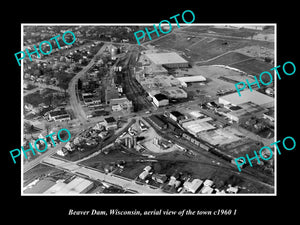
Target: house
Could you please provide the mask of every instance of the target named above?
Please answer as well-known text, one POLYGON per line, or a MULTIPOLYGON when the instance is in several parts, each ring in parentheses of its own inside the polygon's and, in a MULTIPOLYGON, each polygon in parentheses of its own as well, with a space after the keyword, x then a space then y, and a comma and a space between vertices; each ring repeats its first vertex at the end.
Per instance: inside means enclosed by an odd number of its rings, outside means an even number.
POLYGON ((151 168, 152 170, 151 165, 150 167, 149 165, 145 167, 144 170, 145 171, 150 172, 151 168))
POLYGON ((204 186, 200 191, 200 193, 205 194, 211 194, 214 190, 214 189, 208 186, 204 186))
POLYGON ((74 151, 75 150, 74 146, 75 147, 73 143, 69 142, 67 142, 67 143, 64 147, 69 151, 74 151))
POLYGON ((63 147, 64 148, 59 149, 56 153, 61 156, 66 156, 68 153, 67 149, 63 147))
POLYGON ((230 186, 226 191, 229 193, 236 194, 238 191, 239 190, 238 187, 235 186, 235 187, 230 186))
POLYGON ((149 172, 144 170, 139 176, 140 179, 143 180, 148 176, 149 172))
POLYGON ((157 182, 162 184, 166 182, 167 178, 167 176, 162 174, 153 174, 152 177, 153 180, 157 182))
POLYGON ((183 185, 185 189, 189 192, 196 193, 196 192, 200 187, 202 185, 203 181, 199 179, 194 179, 191 183, 189 180, 185 181, 183 185))
POLYGON ((212 180, 206 179, 203 183, 204 186, 211 187, 212 186, 214 182, 212 180))

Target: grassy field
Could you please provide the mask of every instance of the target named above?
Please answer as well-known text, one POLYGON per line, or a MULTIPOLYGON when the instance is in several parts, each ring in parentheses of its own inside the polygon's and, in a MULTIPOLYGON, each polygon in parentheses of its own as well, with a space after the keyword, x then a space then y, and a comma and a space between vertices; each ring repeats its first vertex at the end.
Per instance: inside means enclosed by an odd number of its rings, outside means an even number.
POLYGON ((228 53, 217 58, 208 62, 197 63, 197 65, 201 66, 204 65, 228 65, 236 63, 243 60, 251 59, 251 58, 243 54, 235 52, 228 52, 228 53))
MULTIPOLYGON (((274 67, 270 64, 256 59, 252 59, 250 60, 249 60, 232 64, 230 65, 233 67, 241 70, 249 74, 254 75, 258 75, 264 71, 267 71, 274 75, 274 71, 270 71, 271 67, 272 68, 274 67)), ((269 77, 266 75, 261 78, 265 81, 263 82, 267 82, 269 81, 269 77)))
POLYGON ((225 53, 229 51, 233 51, 239 49, 251 46, 259 46, 264 47, 270 49, 274 49, 274 43, 266 41, 260 40, 251 39, 251 37, 260 34, 265 31, 258 31, 246 29, 233 29, 219 28, 207 26, 189 26, 191 27, 184 28, 184 32, 180 32, 174 33, 158 40, 154 41, 153 44, 160 47, 164 49, 175 50, 183 52, 187 55, 190 61, 204 61, 225 53))
POLYGON ((206 26, 191 26, 184 29, 188 32, 205 33, 215 34, 227 36, 241 37, 245 38, 246 37, 250 37, 258 33, 258 31, 241 28, 242 29, 231 29, 218 27, 206 26))

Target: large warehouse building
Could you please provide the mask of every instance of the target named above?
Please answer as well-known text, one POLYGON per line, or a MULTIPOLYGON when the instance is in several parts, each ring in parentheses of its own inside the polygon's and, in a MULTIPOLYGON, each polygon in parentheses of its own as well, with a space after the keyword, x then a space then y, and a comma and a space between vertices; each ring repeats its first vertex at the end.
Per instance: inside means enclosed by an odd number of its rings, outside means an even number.
POLYGON ((67 184, 63 182, 57 183, 44 192, 46 194, 79 194, 88 192, 93 186, 93 182, 92 181, 79 177, 77 177, 67 184))
POLYGON ((177 77, 177 78, 180 82, 182 86, 187 87, 188 85, 188 83, 193 83, 202 82, 206 81, 206 78, 200 75, 196 76, 192 76, 182 77, 177 77))
POLYGON ((157 65, 161 65, 166 67, 169 68, 176 68, 189 67, 189 63, 175 52, 169 52, 167 53, 153 53, 145 54, 148 59, 153 63, 157 65))
POLYGON ((229 104, 234 105, 236 106, 250 101, 262 107, 268 108, 273 107, 274 107, 274 102, 275 102, 274 98, 273 98, 261 93, 254 90, 251 92, 250 90, 246 90, 242 92, 242 96, 239 96, 236 92, 231 94, 219 97, 219 102, 220 104, 229 105, 229 104))

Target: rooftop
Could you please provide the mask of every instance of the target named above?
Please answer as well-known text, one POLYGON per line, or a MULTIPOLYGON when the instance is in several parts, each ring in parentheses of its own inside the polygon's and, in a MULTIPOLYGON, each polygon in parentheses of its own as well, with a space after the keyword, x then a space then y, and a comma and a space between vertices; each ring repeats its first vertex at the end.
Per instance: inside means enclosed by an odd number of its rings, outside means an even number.
POLYGON ((170 64, 179 63, 189 63, 175 52, 170 52, 168 53, 154 53, 146 54, 147 57, 154 63, 158 65, 170 64))
POLYGON ((254 90, 251 92, 250 90, 246 90, 241 92, 241 96, 239 96, 236 92, 234 93, 219 97, 219 101, 221 99, 231 103, 231 104, 235 105, 239 105, 250 101, 258 105, 262 105, 270 103, 275 102, 274 98, 273 98, 261 93, 254 90))
POLYGON ((181 77, 177 77, 177 79, 181 82, 189 83, 190 82, 199 82, 206 81, 206 78, 200 75, 196 76, 191 76, 181 77))
POLYGON ((108 123, 113 123, 117 121, 112 117, 108 117, 103 119, 108 123))
POLYGON ((159 101, 163 100, 168 99, 166 95, 160 93, 153 96, 159 101))

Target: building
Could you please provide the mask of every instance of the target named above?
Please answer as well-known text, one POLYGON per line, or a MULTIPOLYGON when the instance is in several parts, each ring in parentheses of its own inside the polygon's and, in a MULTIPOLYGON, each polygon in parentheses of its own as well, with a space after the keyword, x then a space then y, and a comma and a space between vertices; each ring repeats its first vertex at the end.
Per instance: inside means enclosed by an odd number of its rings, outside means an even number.
POLYGON ((211 193, 215 190, 209 186, 206 186, 202 187, 202 189, 200 191, 201 194, 213 194, 211 193))
POLYGON ((64 182, 57 183, 44 192, 44 194, 79 194, 86 193, 93 188, 93 182, 89 180, 79 177, 77 177, 68 183, 64 183, 64 182))
POLYGON ((168 105, 169 104, 169 100, 167 96, 163 94, 159 93, 160 94, 155 94, 152 99, 154 104, 155 104, 155 106, 159 107, 168 105))
POLYGON ((166 182, 167 178, 167 176, 163 174, 153 174, 152 177, 153 180, 157 182, 162 184, 166 182))
POLYGON ((94 94, 90 93, 82 93, 82 96, 84 104, 88 106, 101 106, 101 101, 99 97, 94 96, 94 94))
POLYGON ((177 77, 177 78, 180 82, 182 86, 187 87, 188 85, 188 83, 192 83, 205 82, 206 80, 206 78, 200 75, 196 76, 191 76, 181 77, 177 77))
POLYGON ((65 148, 63 147, 59 149, 56 153, 59 155, 64 157, 65 156, 68 154, 68 150, 65 148))
POLYGON ((189 181, 185 181, 185 184, 184 182, 183 186, 188 192, 196 193, 196 192, 200 187, 202 185, 203 181, 199 179, 195 179, 191 182, 189 181))
POLYGON ((48 113, 48 120, 51 121, 59 122, 71 120, 71 118, 67 111, 64 109, 59 109, 61 110, 56 110, 48 113))
POLYGON ((268 110, 267 109, 256 104, 252 102, 246 102, 235 106, 229 107, 230 112, 226 113, 225 112, 225 116, 231 120, 236 122, 239 123, 244 122, 252 117, 263 117, 264 113, 268 112, 268 110))
POLYGON ((215 129, 215 127, 206 121, 210 121, 213 119, 210 117, 206 117, 202 119, 197 119, 185 122, 182 123, 181 126, 186 129, 189 133, 195 135, 193 136, 197 136, 199 132, 215 129))
POLYGON ((171 111, 169 115, 170 117, 170 118, 176 122, 181 121, 179 120, 184 120, 185 119, 185 115, 184 115, 181 113, 177 111, 172 111, 172 113, 171 111))
POLYGON ((153 124, 158 128, 161 129, 165 129, 167 128, 167 124, 163 121, 157 116, 155 115, 150 115, 152 116, 148 117, 153 124))
POLYGON ((244 122, 252 117, 263 117, 264 113, 268 112, 268 110, 267 109, 256 104, 252 102, 246 102, 236 106, 228 108, 231 110, 231 111, 225 114, 226 117, 235 122, 240 123, 244 122))
POLYGON ((118 89, 114 86, 116 85, 110 85, 112 86, 107 86, 105 92, 105 94, 106 104, 110 104, 110 100, 112 99, 116 99, 119 98, 119 94, 118 89))
POLYGON ((145 170, 139 175, 139 177, 142 181, 143 180, 148 176, 149 172, 145 170))
POLYGON ((166 53, 149 53, 144 55, 153 63, 157 65, 161 65, 166 67, 169 68, 180 68, 189 67, 189 63, 175 52, 170 52, 166 53))
POLYGON ((117 129, 117 121, 113 118, 115 117, 108 117, 104 118, 104 124, 107 130, 117 129))
POLYGON ((236 93, 234 93, 222 96, 219 97, 219 103, 221 104, 228 105, 230 104, 236 106, 250 101, 258 105, 263 107, 268 108, 274 107, 274 102, 275 102, 274 98, 270 97, 271 96, 266 95, 254 90, 251 92, 250 90, 246 90, 241 92, 241 96, 240 96, 236 93))
POLYGON ((116 111, 131 112, 133 108, 133 106, 132 101, 130 101, 125 97, 121 98, 112 99, 110 100, 110 104, 112 111, 116 111))

